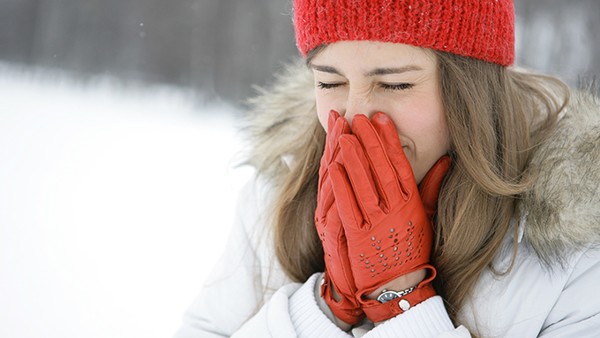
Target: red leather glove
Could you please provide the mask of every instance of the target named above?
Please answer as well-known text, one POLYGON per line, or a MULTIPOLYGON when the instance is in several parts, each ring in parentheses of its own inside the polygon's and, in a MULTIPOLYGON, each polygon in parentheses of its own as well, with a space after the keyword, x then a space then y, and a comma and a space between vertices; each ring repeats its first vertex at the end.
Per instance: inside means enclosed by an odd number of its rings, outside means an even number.
MULTIPOLYGON (((384 113, 376 113, 371 121, 364 115, 354 116, 351 135, 342 135, 339 140, 341 155, 328 167, 336 202, 348 245, 348 255, 357 290, 356 297, 367 317, 374 322, 380 322, 395 316, 405 310, 399 306, 398 300, 382 303, 364 298, 383 285, 403 275, 422 269, 428 269, 431 273, 414 291, 401 298, 413 306, 435 295, 431 282, 435 276, 435 268, 429 264, 433 233, 429 212, 433 213, 437 199, 422 202, 410 164, 404 155, 394 123, 384 113), (429 205, 427 211, 424 204, 429 205)), ((449 158, 438 162, 430 172, 435 173, 425 179, 427 198, 431 199, 441 183, 449 165, 449 158)))
MULTIPOLYGON (((420 196, 428 216, 432 221, 437 209, 437 202, 442 182, 451 165, 451 158, 447 155, 440 158, 430 169, 421 181, 419 185, 420 196)), ((373 115, 371 119, 371 123, 379 136, 384 147, 393 166, 397 173, 402 171, 402 167, 407 163, 404 154, 402 147, 392 120, 384 113, 378 112, 373 115)))
POLYGON ((338 142, 340 135, 350 133, 350 128, 346 120, 335 111, 331 111, 328 120, 328 129, 325 147, 321 162, 319 173, 319 185, 317 199, 317 206, 315 214, 315 224, 324 249, 326 269, 324 276, 324 281, 321 291, 321 295, 324 299, 336 317, 349 324, 356 324, 364 315, 359 304, 355 298, 356 288, 353 277, 348 256, 348 249, 345 236, 335 203, 328 168, 338 155, 340 149, 338 142), (332 286, 341 298, 338 302, 334 299, 332 286))

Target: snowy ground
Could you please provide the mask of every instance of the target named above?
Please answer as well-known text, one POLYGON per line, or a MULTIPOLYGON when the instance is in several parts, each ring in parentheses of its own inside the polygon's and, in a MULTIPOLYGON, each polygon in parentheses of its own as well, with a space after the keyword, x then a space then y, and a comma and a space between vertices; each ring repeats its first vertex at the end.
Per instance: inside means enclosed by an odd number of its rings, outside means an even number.
POLYGON ((184 92, 166 88, 143 89, 111 85, 110 81, 75 83, 59 75, 18 70, 0 64, 0 305, 0 337, 15 338, 101 337, 105 338, 170 337, 178 327, 182 313, 194 298, 214 259, 222 249, 229 230, 236 193, 250 173, 248 169, 233 169, 233 153, 241 147, 234 130, 236 119, 230 108, 213 106, 201 108, 195 107, 184 92))

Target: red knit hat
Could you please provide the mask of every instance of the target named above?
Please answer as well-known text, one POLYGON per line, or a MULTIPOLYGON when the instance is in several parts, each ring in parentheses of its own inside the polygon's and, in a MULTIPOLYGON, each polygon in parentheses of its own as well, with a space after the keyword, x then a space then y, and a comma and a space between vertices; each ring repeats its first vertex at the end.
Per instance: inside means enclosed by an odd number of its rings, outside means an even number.
POLYGON ((333 43, 337 41, 364 40, 401 43, 448 52, 507 66, 514 62, 514 8, 512 0, 294 0, 294 22, 297 45, 302 55, 306 56, 308 52, 319 45, 333 43))

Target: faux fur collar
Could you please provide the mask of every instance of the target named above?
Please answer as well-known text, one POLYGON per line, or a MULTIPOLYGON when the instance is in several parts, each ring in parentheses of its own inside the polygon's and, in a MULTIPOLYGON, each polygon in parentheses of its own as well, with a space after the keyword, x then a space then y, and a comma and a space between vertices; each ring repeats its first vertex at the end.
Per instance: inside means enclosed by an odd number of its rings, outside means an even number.
POLYGON ((540 258, 548 265, 556 262, 563 263, 570 252, 600 243, 600 101, 590 95, 579 93, 572 93, 571 101, 550 140, 537 150, 532 159, 531 165, 539 169, 539 177, 531 191, 523 196, 519 208, 526 219, 525 238, 540 258))
MULTIPOLYGON (((571 101, 550 141, 537 150, 531 164, 541 171, 533 190, 523 196, 518 207, 526 221, 524 235, 525 241, 545 264, 563 263, 570 252, 600 243, 600 103, 597 98, 579 93, 573 93, 571 101)), ((252 107, 247 130, 250 136, 249 162, 263 173, 275 179, 287 171, 286 159, 301 151, 300 140, 308 136, 316 119, 312 74, 299 59, 283 71, 277 78, 275 85, 270 89, 259 89, 259 95, 250 101, 252 107)))

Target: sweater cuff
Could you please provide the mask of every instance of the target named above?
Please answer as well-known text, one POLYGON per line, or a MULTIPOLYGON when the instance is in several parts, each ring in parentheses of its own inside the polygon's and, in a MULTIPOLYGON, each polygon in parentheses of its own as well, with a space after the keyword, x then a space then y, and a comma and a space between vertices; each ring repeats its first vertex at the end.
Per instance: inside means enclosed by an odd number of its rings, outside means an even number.
POLYGON ((289 304, 289 310, 292 323, 299 338, 306 337, 323 337, 346 338, 351 337, 332 322, 322 311, 316 301, 314 291, 315 285, 320 279, 322 273, 315 273, 290 297, 289 304))
POLYGON ((428 337, 437 336, 445 332, 453 331, 455 329, 444 306, 441 296, 434 296, 415 306, 402 314, 395 317, 376 326, 375 330, 383 337, 428 337))

